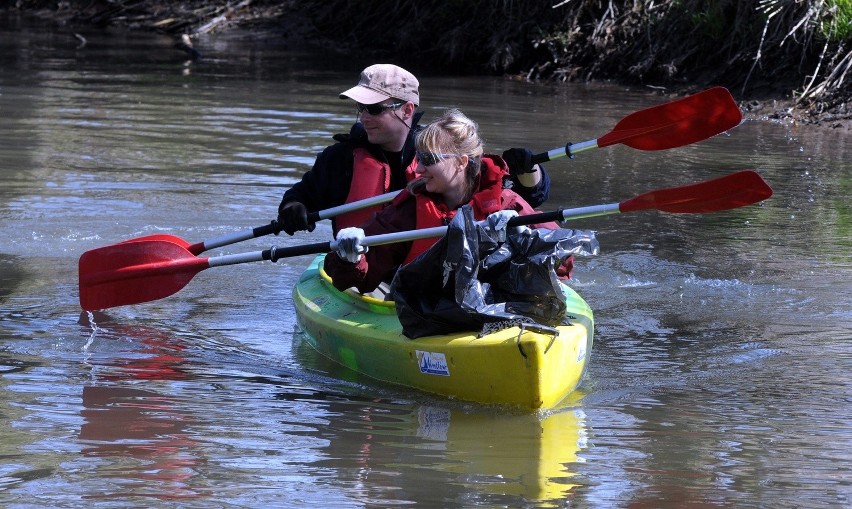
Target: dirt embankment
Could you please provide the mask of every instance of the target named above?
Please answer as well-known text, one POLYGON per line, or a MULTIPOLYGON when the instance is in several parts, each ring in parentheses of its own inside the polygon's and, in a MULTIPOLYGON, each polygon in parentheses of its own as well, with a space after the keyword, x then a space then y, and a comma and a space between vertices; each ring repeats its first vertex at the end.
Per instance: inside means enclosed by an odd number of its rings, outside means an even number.
POLYGON ((176 37, 176 48, 201 59, 192 47, 193 36, 238 27, 278 31, 292 40, 312 41, 345 53, 357 52, 417 69, 434 64, 459 73, 500 74, 528 80, 582 81, 605 80, 677 94, 692 92, 710 85, 725 85, 740 99, 745 114, 852 131, 852 27, 852 7, 837 0, 806 2, 767 0, 739 2, 705 2, 701 0, 654 1, 614 0, 605 3, 596 0, 468 2, 376 0, 370 3, 344 0, 187 0, 175 2, 160 0, 94 0, 79 3, 53 0, 15 0, 10 9, 30 11, 70 26, 96 26, 165 32, 176 37))

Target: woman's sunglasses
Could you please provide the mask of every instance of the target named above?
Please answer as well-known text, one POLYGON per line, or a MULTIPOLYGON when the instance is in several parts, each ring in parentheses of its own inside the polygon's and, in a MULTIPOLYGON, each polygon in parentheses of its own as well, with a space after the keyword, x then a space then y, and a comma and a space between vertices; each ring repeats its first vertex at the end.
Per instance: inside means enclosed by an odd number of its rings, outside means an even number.
POLYGON ((402 102, 396 102, 398 103, 382 104, 372 104, 368 105, 357 103, 357 110, 359 114, 366 112, 373 116, 381 115, 385 110, 394 110, 400 107, 406 103, 402 102))
POLYGON ((418 162, 424 166, 431 166, 436 164, 440 162, 445 159, 456 157, 460 157, 456 154, 437 153, 426 152, 422 152, 418 151, 415 155, 418 162))

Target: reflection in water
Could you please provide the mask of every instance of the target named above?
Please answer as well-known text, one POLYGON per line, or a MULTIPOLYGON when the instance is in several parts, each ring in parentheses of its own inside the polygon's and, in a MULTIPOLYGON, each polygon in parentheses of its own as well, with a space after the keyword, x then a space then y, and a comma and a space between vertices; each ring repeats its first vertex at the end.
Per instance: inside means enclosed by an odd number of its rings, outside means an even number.
POLYGON ((579 409, 561 409, 542 417, 535 415, 486 415, 479 413, 468 413, 421 405, 417 412, 418 422, 417 436, 433 440, 437 446, 444 449, 446 464, 434 466, 459 474, 459 483, 469 491, 467 497, 474 497, 479 502, 487 502, 489 497, 500 495, 518 496, 528 501, 547 502, 570 500, 573 487, 571 465, 579 460, 578 453, 586 445, 585 414, 579 409))
POLYGON ((153 391, 115 387, 84 386, 83 391, 84 410, 80 412, 85 421, 78 436, 83 442, 82 455, 101 459, 105 462, 97 468, 98 475, 116 481, 110 490, 89 494, 86 498, 99 499, 137 497, 142 496, 160 499, 174 499, 193 498, 201 495, 192 485, 192 480, 199 475, 197 468, 203 460, 194 449, 195 443, 186 432, 186 427, 192 424, 191 416, 179 411, 179 402, 153 391))
POLYGON ((434 404, 412 404, 352 395, 343 396, 324 393, 301 394, 277 393, 278 400, 307 400, 323 408, 316 413, 329 419, 327 424, 306 430, 304 417, 294 416, 294 421, 280 423, 289 433, 325 437, 327 445, 314 451, 317 458, 311 466, 324 474, 314 473, 315 482, 333 486, 361 504, 385 506, 415 503, 427 500, 440 507, 495 506, 517 507, 522 506, 550 507, 565 506, 574 496, 574 466, 585 461, 579 455, 587 443, 587 418, 582 409, 575 406, 581 398, 579 394, 560 408, 543 414, 526 414, 475 405, 449 406, 434 404))
MULTIPOLYGON (((197 443, 187 430, 197 424, 195 416, 188 412, 179 398, 156 390, 159 381, 167 384, 191 378, 185 370, 187 361, 180 354, 186 348, 162 332, 142 326, 126 326, 111 324, 109 333, 144 346, 133 351, 133 357, 111 357, 106 365, 93 366, 94 382, 82 388, 83 409, 79 412, 84 420, 79 433, 83 456, 100 459, 97 469, 99 478, 112 480, 108 488, 94 491, 83 497, 87 499, 125 499, 129 497, 145 497, 164 500, 195 498, 203 495, 192 483, 199 475, 198 468, 206 462, 197 443)), ((95 324, 93 338, 102 329, 95 324)), ((110 337, 104 341, 118 340, 110 337)))

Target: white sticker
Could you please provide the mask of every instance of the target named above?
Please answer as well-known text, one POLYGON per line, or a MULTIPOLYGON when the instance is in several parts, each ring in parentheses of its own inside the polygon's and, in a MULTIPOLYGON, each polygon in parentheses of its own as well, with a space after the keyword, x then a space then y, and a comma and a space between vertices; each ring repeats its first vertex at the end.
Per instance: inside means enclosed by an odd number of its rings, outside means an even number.
POLYGON ((446 376, 450 375, 446 358, 443 353, 431 352, 416 350, 417 357, 420 371, 425 374, 429 374, 446 376))

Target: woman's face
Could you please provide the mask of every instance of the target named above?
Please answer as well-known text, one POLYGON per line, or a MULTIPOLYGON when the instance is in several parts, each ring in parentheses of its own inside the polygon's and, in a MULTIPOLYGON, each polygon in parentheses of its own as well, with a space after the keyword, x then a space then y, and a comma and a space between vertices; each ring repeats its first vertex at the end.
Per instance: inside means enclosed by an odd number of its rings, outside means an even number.
POLYGON ((446 153, 418 151, 416 155, 418 163, 415 171, 424 182, 426 191, 444 195, 464 192, 465 180, 465 171, 468 161, 468 156, 464 155, 460 156, 446 153))

